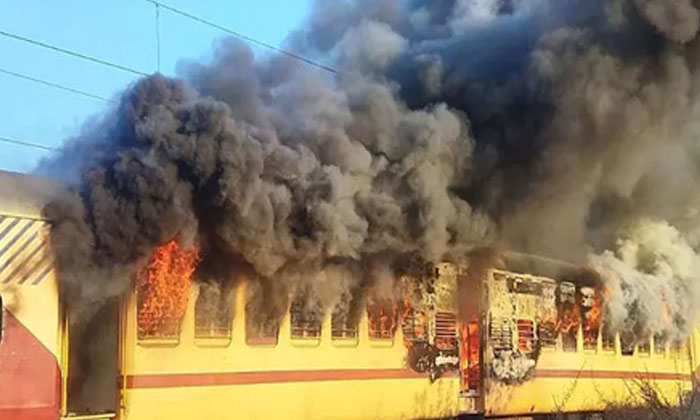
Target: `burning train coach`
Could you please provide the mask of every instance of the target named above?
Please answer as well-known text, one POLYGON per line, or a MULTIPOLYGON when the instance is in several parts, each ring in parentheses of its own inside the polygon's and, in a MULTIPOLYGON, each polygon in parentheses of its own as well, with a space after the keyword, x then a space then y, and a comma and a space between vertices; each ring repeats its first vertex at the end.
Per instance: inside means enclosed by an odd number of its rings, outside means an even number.
POLYGON ((256 287, 251 275, 242 270, 228 290, 192 280, 199 260, 198 250, 184 248, 177 237, 159 247, 138 274, 132 293, 104 304, 85 326, 70 319, 55 270, 47 235, 52 221, 42 219, 41 208, 62 186, 39 179, 2 172, 0 181, 0 294, 2 301, 2 333, 0 344, 0 419, 227 419, 404 419, 472 416, 540 415, 555 411, 592 412, 603 409, 606 402, 627 396, 630 381, 650 380, 669 398, 680 389, 691 391, 700 349, 697 331, 685 343, 667 342, 657 336, 637 345, 607 329, 602 306, 605 293, 596 274, 582 267, 514 253, 504 254, 491 268, 477 273, 453 264, 437 264, 422 274, 427 281, 416 282, 404 277, 394 281, 402 293, 399 299, 366 299, 355 313, 335 310, 327 316, 310 307, 308 297, 293 297, 279 322, 253 323, 246 303, 256 287), (459 290, 469 284, 468 294, 459 290))

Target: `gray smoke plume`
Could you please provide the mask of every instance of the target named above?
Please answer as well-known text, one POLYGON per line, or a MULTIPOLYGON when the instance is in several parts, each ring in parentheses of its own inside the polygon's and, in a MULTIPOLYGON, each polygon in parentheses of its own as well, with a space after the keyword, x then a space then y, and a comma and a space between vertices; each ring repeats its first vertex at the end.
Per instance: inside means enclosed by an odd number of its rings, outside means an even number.
MULTIPOLYGON (((645 326, 616 325, 640 333, 673 332, 650 318, 659 313, 658 301, 644 300, 650 283, 671 290, 698 280, 696 268, 672 275, 646 266, 619 249, 628 240, 654 255, 664 255, 659 242, 648 241, 625 230, 630 221, 656 220, 679 233, 676 241, 695 255, 700 237, 697 122, 699 85, 698 5, 694 0, 318 0, 304 25, 289 36, 285 47, 338 68, 338 74, 329 74, 281 56, 255 56, 249 48, 230 40, 219 41, 212 63, 181 63, 179 80, 153 75, 127 89, 119 105, 69 143, 62 157, 43 164, 43 170, 75 181, 82 203, 57 203, 51 212, 56 225, 53 238, 62 272, 78 295, 99 295, 128 288, 133 269, 159 244, 177 235, 198 241, 203 250, 202 267, 222 258, 246 264, 260 279, 261 290, 253 301, 264 301, 269 286, 290 295, 309 292, 331 307, 351 290, 367 288, 371 273, 399 273, 411 262, 464 261, 471 250, 493 244, 581 263, 591 260, 611 286, 636 291, 631 301, 619 292, 608 305, 609 314, 633 314, 641 299, 646 313, 637 320, 645 326), (622 278, 609 275, 611 260, 641 274, 622 278)), ((679 332, 698 314, 695 294, 665 293, 679 332)))

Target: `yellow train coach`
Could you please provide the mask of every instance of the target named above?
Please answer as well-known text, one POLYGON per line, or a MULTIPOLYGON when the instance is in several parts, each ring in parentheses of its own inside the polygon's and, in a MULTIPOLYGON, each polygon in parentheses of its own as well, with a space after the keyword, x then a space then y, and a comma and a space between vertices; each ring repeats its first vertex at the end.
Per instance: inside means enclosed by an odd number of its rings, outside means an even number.
POLYGON ((197 260, 172 241, 159 247, 131 293, 108 302, 88 320, 68 319, 53 262, 48 235, 52 221, 42 219, 42 207, 64 187, 53 182, 21 175, 0 172, 0 298, 2 302, 2 334, 0 338, 0 420, 87 419, 170 420, 181 419, 257 419, 340 420, 531 416, 555 412, 596 412, 609 402, 629 398, 630 381, 647 380, 670 399, 680 391, 691 391, 700 349, 697 332, 685 343, 665 343, 657 336, 636 344, 604 329, 601 288, 595 274, 581 267, 510 253, 481 273, 450 264, 439 264, 427 274, 435 287, 416 292, 410 279, 396 279, 403 287, 405 297, 394 302, 367 301, 355 319, 333 313, 310 317, 294 297, 280 322, 257 327, 248 308, 251 294, 256 293, 256 283, 241 272, 228 291, 182 280, 197 260))

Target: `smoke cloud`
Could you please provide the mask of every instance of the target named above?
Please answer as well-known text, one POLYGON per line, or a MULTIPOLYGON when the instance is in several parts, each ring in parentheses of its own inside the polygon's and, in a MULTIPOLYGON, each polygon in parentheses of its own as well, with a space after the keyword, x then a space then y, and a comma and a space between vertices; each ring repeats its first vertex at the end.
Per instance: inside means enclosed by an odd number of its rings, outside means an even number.
POLYGON ((416 262, 466 261, 471 250, 494 245, 593 265, 614 293, 606 308, 618 329, 681 336, 697 316, 697 248, 700 241, 698 111, 700 84, 697 3, 691 0, 404 0, 316 1, 305 23, 288 37, 285 47, 337 68, 338 74, 328 74, 287 57, 256 55, 248 47, 228 39, 219 42, 212 63, 182 62, 177 79, 155 75, 140 80, 124 92, 119 105, 85 127, 80 137, 69 141, 61 157, 42 164, 42 171, 74 182, 79 199, 55 204, 47 211, 55 222, 53 239, 61 272, 72 292, 94 302, 129 288, 134 269, 157 245, 177 235, 202 247, 202 267, 224 258, 247 266, 261 279, 257 301, 264 301, 265 287, 275 287, 287 294, 310 293, 331 307, 347 294, 416 262), (664 306, 670 309, 672 323, 658 321, 664 306))

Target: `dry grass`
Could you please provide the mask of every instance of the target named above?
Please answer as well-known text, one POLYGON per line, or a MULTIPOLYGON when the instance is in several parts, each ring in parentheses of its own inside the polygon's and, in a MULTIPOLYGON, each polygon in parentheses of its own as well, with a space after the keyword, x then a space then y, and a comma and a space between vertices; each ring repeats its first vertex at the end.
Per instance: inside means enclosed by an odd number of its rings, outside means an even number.
POLYGON ((628 384, 629 396, 626 401, 606 402, 608 408, 604 413, 584 414, 571 414, 561 413, 538 417, 543 420, 679 420, 700 420, 700 389, 693 392, 685 392, 679 388, 677 393, 670 399, 665 397, 658 389, 653 382, 645 381, 633 381, 628 384))

